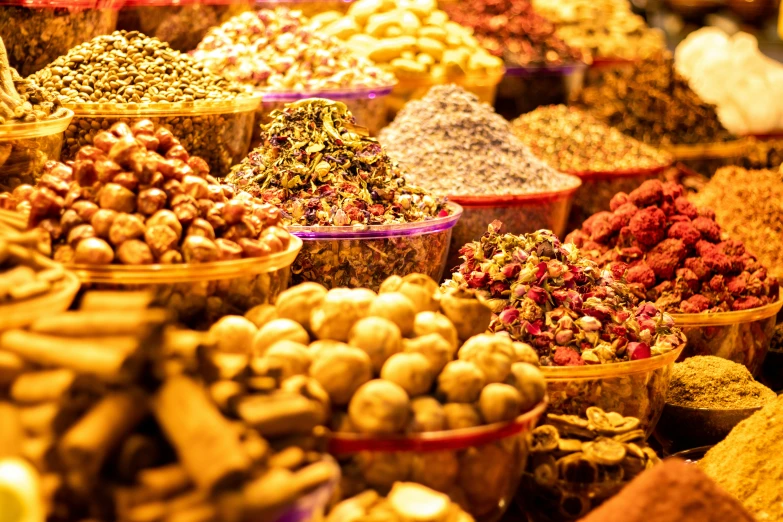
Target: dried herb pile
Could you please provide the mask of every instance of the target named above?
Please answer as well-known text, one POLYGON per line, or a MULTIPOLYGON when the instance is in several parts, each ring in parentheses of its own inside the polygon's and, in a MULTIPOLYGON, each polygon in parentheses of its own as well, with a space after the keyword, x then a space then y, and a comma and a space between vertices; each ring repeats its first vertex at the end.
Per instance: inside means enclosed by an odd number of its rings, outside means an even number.
POLYGON ((783 277, 783 171, 763 170, 747 170, 737 167, 724 167, 715 174, 701 191, 693 196, 692 200, 698 205, 715 209, 715 220, 729 236, 743 242, 746 246, 775 277, 783 277))
POLYGON ((672 161, 672 156, 627 136, 578 108, 561 105, 553 105, 538 108, 517 118, 513 123, 514 132, 530 149, 534 154, 553 167, 563 172, 585 173, 590 172, 610 172, 653 169, 669 165, 672 161))
POLYGON ((578 182, 577 178, 559 173, 536 158, 514 134, 507 121, 497 114, 490 105, 480 102, 476 96, 455 85, 445 85, 432 87, 423 99, 410 101, 398 114, 394 121, 380 132, 379 139, 394 160, 399 161, 411 181, 441 195, 490 195, 525 194, 556 191, 576 186, 578 182))
POLYGON ((590 55, 578 48, 569 46, 556 33, 557 27, 553 22, 536 12, 530 0, 468 0, 461 2, 448 3, 445 9, 455 22, 473 30, 475 36, 490 53, 503 59, 506 64, 512 66, 548 66, 590 61, 590 55))
POLYGON ((711 449, 699 463, 699 467, 724 489, 742 502, 758 521, 783 521, 783 445, 783 396, 779 396, 761 410, 737 425, 725 439, 711 449))
POLYGON ((608 363, 642 359, 666 353, 683 345, 686 337, 674 324, 673 319, 650 303, 636 304, 635 296, 619 278, 622 272, 603 271, 572 244, 564 244, 550 231, 543 230, 520 236, 504 233, 501 222, 494 221, 481 240, 467 244, 460 251, 464 261, 444 286, 476 289, 487 301, 494 315, 489 331, 507 331, 514 340, 527 342, 537 351, 542 366, 565 366, 608 363))
POLYGON ((625 278, 630 288, 639 298, 651 301, 664 311, 691 313, 743 310, 759 307, 777 300, 779 291, 777 279, 769 275, 767 269, 739 240, 726 238, 715 219, 715 213, 708 207, 697 207, 683 196, 683 186, 651 179, 629 194, 619 193, 612 198, 610 210, 596 213, 584 222, 582 228, 571 233, 566 239, 579 247, 584 255, 625 278))
POLYGON ((376 66, 369 59, 352 54, 347 47, 335 38, 321 33, 309 26, 309 20, 298 11, 290 11, 284 8, 241 13, 223 24, 210 30, 192 54, 198 60, 214 71, 218 72, 231 79, 270 91, 295 92, 345 88, 388 86, 395 83, 394 76, 376 66))
POLYGON ((683 406, 698 408, 728 409, 760 407, 777 397, 773 391, 756 381, 745 366, 729 360, 713 356, 694 356, 674 365, 669 390, 667 396, 667 403, 683 406))
POLYGON ((447 215, 445 200, 434 197, 422 189, 408 185, 401 169, 392 161, 378 142, 356 127, 354 118, 343 103, 324 99, 312 98, 288 104, 284 109, 271 113, 272 122, 263 126, 263 145, 252 151, 242 163, 234 167, 227 180, 283 210, 283 222, 292 225, 320 226, 374 225, 415 222, 447 215))
POLYGON ((626 134, 651 145, 686 145, 729 141, 733 137, 721 124, 714 106, 706 103, 689 87, 687 80, 676 72, 670 55, 662 55, 637 62, 631 67, 620 68, 606 72, 601 82, 587 86, 577 95, 576 104, 590 110, 597 117, 626 134))

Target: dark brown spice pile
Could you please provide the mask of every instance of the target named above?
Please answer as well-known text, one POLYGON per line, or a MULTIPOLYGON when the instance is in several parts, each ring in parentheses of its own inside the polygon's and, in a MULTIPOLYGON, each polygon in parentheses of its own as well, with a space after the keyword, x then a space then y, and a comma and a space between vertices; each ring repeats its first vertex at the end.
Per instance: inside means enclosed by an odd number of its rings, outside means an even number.
POLYGON ((711 356, 694 356, 674 365, 670 386, 667 397, 667 402, 675 405, 698 408, 725 409, 760 407, 776 397, 773 391, 756 381, 745 366, 719 357, 711 356))

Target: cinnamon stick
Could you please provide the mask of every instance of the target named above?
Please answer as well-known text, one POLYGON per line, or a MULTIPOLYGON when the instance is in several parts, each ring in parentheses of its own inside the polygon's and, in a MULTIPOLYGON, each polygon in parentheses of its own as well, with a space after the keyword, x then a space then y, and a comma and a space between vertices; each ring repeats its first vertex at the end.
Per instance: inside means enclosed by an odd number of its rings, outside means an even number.
POLYGON ((146 396, 139 389, 130 389, 126 391, 118 391, 106 396, 99 402, 77 423, 69 429, 60 442, 58 452, 63 465, 72 470, 80 470, 91 476, 99 471, 108 453, 141 421, 148 411, 148 402, 146 396))
POLYGON ((86 406, 85 401, 82 400, 80 405, 78 401, 64 402, 54 402, 42 403, 30 406, 26 406, 19 409, 19 415, 23 428, 28 435, 35 436, 51 434, 56 436, 61 434, 70 426, 75 422, 86 406))
POLYGON ((73 370, 59 368, 58 369, 29 372, 19 376, 14 382, 10 390, 10 397, 19 404, 31 404, 35 403, 57 401, 70 392, 76 380, 77 375, 73 370))
POLYGON ((102 311, 111 310, 136 310, 148 308, 152 304, 154 297, 153 292, 143 291, 104 291, 88 291, 82 298, 79 308, 82 311, 91 311, 98 310, 102 311))
POLYGON ((318 425, 321 414, 319 406, 301 395, 279 392, 270 394, 246 396, 240 399, 237 405, 237 412, 240 417, 258 430, 262 436, 277 436, 298 433, 305 433, 309 432, 318 425))
POLYGON ((146 469, 139 472, 137 479, 138 483, 143 487, 160 495, 160 499, 165 499, 185 491, 192 483, 190 477, 184 467, 178 464, 173 464, 163 467, 146 469))
POLYGON ((37 333, 48 334, 69 337, 81 337, 88 335, 95 337, 106 336, 119 336, 128 335, 139 336, 145 328, 152 324, 159 324, 164 322, 168 316, 167 310, 161 309, 141 310, 108 310, 70 311, 55 315, 42 317, 30 326, 30 330, 37 333))
POLYGON ((198 487, 209 492, 237 486, 243 481, 250 469, 251 462, 241 445, 238 435, 228 420, 224 418, 208 397, 205 389, 186 376, 177 376, 169 379, 161 386, 152 403, 155 416, 167 437, 176 450, 182 464, 198 487))
POLYGON ((24 360, 16 354, 0 350, 0 388, 12 382, 26 370, 26 364, 24 360))
POLYGON ((6 457, 17 457, 22 455, 23 430, 18 410, 13 404, 6 402, 0 402, 0 460, 6 457))

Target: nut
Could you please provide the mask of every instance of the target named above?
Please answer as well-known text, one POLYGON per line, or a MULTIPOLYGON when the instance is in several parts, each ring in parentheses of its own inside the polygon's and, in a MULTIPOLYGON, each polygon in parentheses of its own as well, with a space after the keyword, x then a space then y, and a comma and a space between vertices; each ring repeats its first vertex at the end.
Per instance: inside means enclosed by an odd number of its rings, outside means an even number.
POLYGON ((458 351, 458 359, 473 362, 484 374, 488 383, 503 382, 509 375, 515 355, 511 341, 506 335, 480 334, 469 338, 458 351))
POLYGON ((304 328, 299 324, 288 319, 274 319, 261 326, 258 331, 253 340, 252 349, 253 354, 257 356, 263 356, 268 348, 279 341, 284 340, 290 340, 305 345, 309 344, 309 336, 304 328))
POLYGON ((427 358, 418 353, 398 353, 391 356, 384 364, 380 375, 382 379, 395 383, 404 389, 411 398, 426 393, 431 388, 434 376, 431 366, 427 358))
POLYGON ((115 246, 119 246, 126 241, 132 239, 136 239, 144 236, 146 228, 142 219, 135 215, 131 214, 118 214, 114 220, 109 230, 109 240, 115 246))
POLYGON ((99 238, 87 238, 80 241, 75 248, 74 257, 73 261, 78 264, 102 265, 109 264, 114 260, 114 252, 111 247, 103 240, 99 238))
POLYGON ((412 334, 416 312, 414 305, 408 297, 398 292, 382 293, 374 300, 369 309, 368 315, 372 316, 385 318, 396 324, 400 329, 402 335, 406 337, 412 334))
POLYGON ((377 434, 392 434, 401 432, 408 423, 410 402, 405 390, 393 383, 385 380, 377 379, 365 383, 357 390, 350 402, 348 411, 352 423, 360 433, 377 434))
POLYGON ((123 242, 116 251, 117 257, 122 264, 131 265, 137 265, 152 264, 154 259, 149 247, 145 242, 136 239, 132 239, 123 242))
POLYGON ((405 353, 420 353, 428 360, 434 373, 439 374, 447 364, 453 359, 455 351, 443 337, 435 332, 421 337, 417 337, 413 339, 407 339, 403 341, 403 348, 405 353))
POLYGON ((440 335, 448 342, 454 351, 457 351, 459 341, 457 331, 454 325, 445 315, 439 313, 428 311, 417 313, 414 322, 414 336, 419 337, 432 333, 436 333, 440 335))
POLYGON ((279 317, 294 320, 310 331, 310 317, 313 309, 320 305, 328 291, 320 284, 310 282, 301 284, 283 291, 278 297, 275 304, 277 311, 279 317))
POLYGON ((352 397, 359 387, 363 385, 372 378, 372 366, 369 358, 366 353, 356 348, 343 344, 327 349, 320 349, 314 353, 314 360, 310 368, 310 376, 316 379, 328 393, 333 403, 339 406, 345 405, 352 401, 352 397))
POLYGON ((258 331, 257 326, 247 319, 239 316, 226 316, 214 323, 209 330, 208 335, 210 342, 214 344, 217 351, 225 353, 230 353, 249 354, 253 346, 253 340, 258 331))
POLYGON ((510 421, 516 418, 521 413, 522 398, 520 392, 514 387, 508 384, 496 383, 491 383, 484 387, 481 393, 479 401, 479 407, 482 415, 485 422, 492 423, 510 421))
POLYGON ((428 432, 445 430, 446 424, 446 416, 442 405, 435 398, 428 396, 423 396, 412 399, 411 404, 411 408, 412 416, 408 426, 407 431, 412 433, 421 432, 428 432))
POLYGON ((350 331, 348 340, 350 345, 362 349, 370 358, 375 372, 380 373, 382 367, 389 357, 402 351, 403 341, 399 327, 388 319, 377 317, 366 317, 356 322, 350 331))

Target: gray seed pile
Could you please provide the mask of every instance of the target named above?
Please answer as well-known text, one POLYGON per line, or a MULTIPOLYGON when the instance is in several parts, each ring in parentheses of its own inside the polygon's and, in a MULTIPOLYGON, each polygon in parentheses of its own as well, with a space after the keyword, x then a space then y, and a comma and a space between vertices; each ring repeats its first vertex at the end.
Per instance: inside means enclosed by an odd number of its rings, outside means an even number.
POLYGON ((578 185, 578 178, 558 172, 538 160, 513 133, 509 123, 494 111, 490 105, 480 102, 476 96, 455 85, 444 85, 432 87, 424 98, 409 102, 398 114, 395 120, 379 134, 379 139, 391 158, 400 163, 409 182, 427 189, 438 195, 464 196, 469 195, 498 195, 527 194, 555 191, 578 185))
POLYGON ((204 100, 217 101, 236 99, 237 95, 245 91, 243 87, 209 71, 201 64, 189 56, 173 49, 166 43, 138 32, 116 31, 110 35, 99 36, 72 49, 33 76, 37 83, 45 88, 58 92, 64 103, 97 103, 188 102, 204 100))

